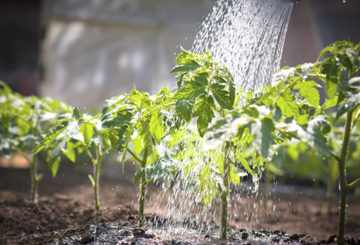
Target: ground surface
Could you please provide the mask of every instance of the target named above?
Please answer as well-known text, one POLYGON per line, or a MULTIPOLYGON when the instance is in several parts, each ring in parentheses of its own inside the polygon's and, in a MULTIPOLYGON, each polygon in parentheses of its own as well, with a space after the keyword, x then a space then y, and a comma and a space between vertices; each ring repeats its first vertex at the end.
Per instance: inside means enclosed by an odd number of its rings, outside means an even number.
MULTIPOLYGON (((120 172, 105 169, 101 181, 101 198, 103 205, 98 213, 93 210, 93 194, 88 181, 86 171, 75 171, 71 168, 66 168, 61 170, 58 177, 53 179, 46 175, 40 187, 40 198, 38 204, 31 203, 28 193, 29 185, 29 169, 0 168, 0 244, 172 244, 201 244, 224 243, 217 239, 217 230, 210 227, 193 230, 189 229, 169 229, 162 227, 162 223, 157 221, 163 211, 158 204, 151 200, 147 202, 146 214, 148 222, 147 227, 143 229, 137 229, 136 225, 137 203, 136 198, 137 188, 130 183, 131 176, 127 177, 120 172), (161 228, 153 228, 156 223, 161 228)), ((327 203, 321 198, 298 195, 288 194, 273 198, 267 210, 260 206, 256 208, 256 215, 250 212, 252 207, 260 202, 251 198, 244 198, 238 206, 237 211, 240 215, 230 222, 233 229, 230 241, 235 244, 275 244, 279 243, 294 244, 309 244, 327 243, 333 241, 330 237, 337 232, 337 214, 330 216, 324 215, 327 203)), ((355 239, 349 240, 349 244, 360 244, 360 201, 353 200, 349 203, 345 228, 347 236, 355 239)), ((148 200, 156 197, 159 190, 153 187, 148 196, 148 200)))

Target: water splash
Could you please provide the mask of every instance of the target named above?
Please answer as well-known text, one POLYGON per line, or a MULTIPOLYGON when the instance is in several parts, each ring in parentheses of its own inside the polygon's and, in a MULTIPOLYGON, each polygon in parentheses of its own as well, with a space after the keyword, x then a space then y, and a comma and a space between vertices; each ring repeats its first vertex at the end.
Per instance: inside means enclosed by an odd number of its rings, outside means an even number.
POLYGON ((234 76, 235 83, 246 91, 259 87, 265 84, 269 84, 273 73, 279 69, 286 34, 291 13, 293 6, 293 1, 288 0, 219 0, 205 20, 195 39, 192 50, 198 53, 205 51, 212 51, 214 56, 215 60, 226 66, 234 76))
MULTIPOLYGON (((271 82, 272 74, 279 69, 283 46, 293 4, 292 0, 218 0, 212 11, 205 19, 193 45, 192 51, 198 53, 205 51, 212 51, 215 60, 226 66, 234 76, 235 83, 246 91, 271 82)), ((206 207, 202 202, 202 197, 196 190, 196 183, 199 179, 199 174, 203 165, 201 156, 197 159, 193 159, 189 162, 184 160, 179 166, 180 172, 184 173, 183 169, 188 168, 192 161, 197 163, 190 167, 191 171, 184 180, 180 175, 171 176, 162 183, 164 191, 151 201, 153 207, 163 207, 158 210, 166 210, 166 213, 158 214, 166 219, 160 223, 168 225, 179 225, 191 228, 209 229, 219 223, 221 215, 220 201, 217 197, 206 207)), ((231 187, 231 198, 229 210, 229 221, 240 223, 245 228, 253 228, 258 221, 260 201, 257 200, 259 182, 260 176, 249 181, 243 181, 241 185, 231 187), (245 201, 251 198, 254 202, 245 201)), ((200 138, 196 143, 200 152, 207 152, 200 138)), ((208 179, 214 179, 219 177, 215 175, 208 179)), ((188 142, 192 146, 195 142, 188 142)))

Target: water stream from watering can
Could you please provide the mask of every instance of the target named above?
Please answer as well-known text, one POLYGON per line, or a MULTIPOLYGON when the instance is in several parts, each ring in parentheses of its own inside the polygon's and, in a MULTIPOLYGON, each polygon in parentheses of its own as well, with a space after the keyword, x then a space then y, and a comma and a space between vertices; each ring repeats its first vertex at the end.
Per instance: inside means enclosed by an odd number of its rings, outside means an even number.
MULTIPOLYGON (((198 53, 205 51, 212 51, 215 60, 226 66, 233 74, 236 85, 241 87, 246 91, 271 83, 272 74, 280 67, 280 62, 287 29, 294 1, 286 0, 219 0, 214 6, 212 11, 205 19, 194 41, 192 51, 198 53)), ((164 181, 163 186, 165 191, 152 201, 157 210, 168 210, 158 214, 171 224, 182 225, 186 227, 202 227, 206 229, 215 224, 219 224, 220 214, 220 200, 214 200, 207 208, 202 202, 202 197, 195 192, 191 191, 191 184, 187 185, 177 176, 164 181)), ((230 215, 230 220, 238 222, 239 220, 246 224, 249 229, 257 220, 259 202, 247 203, 243 202, 243 196, 256 197, 259 178, 232 187, 230 215)), ((193 169, 193 179, 188 182, 197 182, 197 170, 193 169)), ((182 162, 179 168, 186 168, 187 162, 182 162)), ((201 161, 201 159, 192 159, 192 161, 201 161)))
POLYGON ((236 84, 246 90, 253 89, 270 82, 272 74, 280 68, 280 62, 286 34, 294 1, 285 0, 219 0, 205 20, 195 39, 192 50, 197 53, 205 51, 212 51, 214 56, 215 60, 226 66, 234 76, 236 84))

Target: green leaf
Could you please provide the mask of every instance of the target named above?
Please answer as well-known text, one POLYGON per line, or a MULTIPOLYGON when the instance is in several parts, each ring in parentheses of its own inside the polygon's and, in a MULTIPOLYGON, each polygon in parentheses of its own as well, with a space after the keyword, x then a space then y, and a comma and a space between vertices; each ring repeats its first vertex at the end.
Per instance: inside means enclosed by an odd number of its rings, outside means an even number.
POLYGON ((328 96, 330 99, 334 98, 337 94, 338 88, 338 84, 334 82, 330 81, 327 81, 325 84, 326 91, 328 96))
POLYGON ((28 133, 31 128, 31 126, 28 121, 24 118, 18 117, 16 121, 17 126, 19 130, 19 135, 23 135, 28 133))
POLYGON ((196 98, 201 95, 205 93, 205 89, 202 84, 195 81, 187 81, 189 82, 185 82, 183 85, 177 92, 174 96, 174 99, 177 100, 181 100, 192 99, 196 98))
POLYGON ((349 83, 350 87, 355 89, 360 90, 360 77, 354 77, 350 79, 348 83, 349 83))
POLYGON ((205 133, 207 129, 209 124, 212 120, 214 116, 214 114, 212 108, 211 108, 213 103, 211 99, 210 98, 202 97, 194 106, 194 116, 198 116, 197 122, 197 126, 200 136, 202 137, 205 133))
POLYGON ((231 110, 233 106, 233 102, 235 102, 232 100, 228 91, 224 90, 225 86, 214 83, 215 84, 211 84, 210 89, 211 87, 211 91, 213 94, 215 99, 219 104, 222 107, 226 109, 231 110))
POLYGON ((78 108, 79 107, 74 107, 73 112, 73 117, 78 120, 80 117, 80 112, 78 108))
POLYGON ((195 61, 193 60, 187 60, 186 63, 180 65, 176 65, 171 71, 171 73, 182 72, 187 72, 195 70, 201 66, 195 61))
POLYGON ((277 106, 276 105, 274 116, 273 114, 273 118, 275 121, 279 121, 281 119, 282 115, 281 109, 277 106))
POLYGON ((337 111, 336 118, 337 119, 343 115, 344 114, 355 109, 356 107, 360 105, 360 93, 353 95, 345 101, 340 105, 337 111))
POLYGON ((298 158, 300 153, 299 152, 298 147, 293 145, 289 145, 288 148, 288 154, 293 161, 296 161, 298 158))
POLYGON ((320 96, 319 91, 314 87, 317 87, 318 86, 316 82, 312 81, 303 81, 305 82, 300 82, 295 85, 294 88, 295 89, 299 89, 300 94, 314 107, 317 108, 319 107, 320 100, 320 96))
POLYGON ((180 118, 184 119, 187 122, 189 122, 191 119, 193 105, 192 104, 189 100, 177 100, 176 103, 176 112, 180 118))
POLYGON ((279 98, 276 103, 277 105, 281 110, 282 114, 288 117, 294 117, 298 116, 299 112, 299 110, 298 106, 294 100, 295 99, 291 96, 287 94, 285 94, 280 97, 279 98))
POLYGON ((162 120, 162 115, 158 112, 157 112, 152 115, 149 126, 150 126, 150 131, 153 137, 158 144, 160 144, 160 142, 164 134, 164 126, 162 120))
POLYGON ((151 135, 150 127, 149 123, 146 121, 141 121, 141 126, 142 126, 140 130, 140 135, 142 136, 144 147, 151 151, 151 150, 153 146, 152 133, 151 135))
POLYGON ((245 158, 240 156, 240 158, 239 156, 241 162, 244 167, 248 172, 249 173, 253 176, 254 176, 254 174, 251 168, 250 167, 249 163, 248 162, 245 158))
POLYGON ((269 155, 269 151, 271 147, 274 142, 272 133, 275 129, 274 125, 271 119, 269 118, 264 118, 261 122, 261 153, 264 158, 267 158, 269 155))
POLYGON ((306 142, 310 144, 317 149, 317 150, 320 154, 329 156, 330 154, 330 150, 327 144, 327 140, 324 136, 322 132, 322 126, 329 123, 326 120, 323 116, 318 116, 309 122, 308 128, 309 134, 310 132, 311 137, 306 139, 307 140, 306 142))
POLYGON ((95 125, 94 125, 90 123, 84 122, 81 126, 79 130, 80 134, 81 132, 84 138, 85 144, 89 145, 93 136, 95 132, 94 129, 95 125))
POLYGON ((266 163, 268 168, 270 172, 278 176, 280 176, 284 174, 284 171, 274 165, 273 163, 269 162, 267 163, 266 163))
POLYGON ((47 160, 48 165, 52 173, 53 177, 55 177, 58 171, 60 161, 60 157, 59 155, 55 155, 55 156, 48 155, 47 160))
POLYGON ((328 59, 324 61, 324 62, 321 66, 321 71, 326 77, 325 81, 325 86, 328 97, 331 99, 337 95, 338 85, 339 80, 340 76, 340 68, 334 62, 334 61, 328 59))
POLYGON ((337 105, 338 100, 338 96, 335 96, 331 99, 327 99, 325 103, 322 105, 321 110, 323 110, 324 111, 337 105))
POLYGON ((75 162, 76 158, 75 150, 74 149, 75 145, 70 141, 69 140, 66 144, 66 150, 61 151, 63 152, 63 153, 70 161, 75 162))

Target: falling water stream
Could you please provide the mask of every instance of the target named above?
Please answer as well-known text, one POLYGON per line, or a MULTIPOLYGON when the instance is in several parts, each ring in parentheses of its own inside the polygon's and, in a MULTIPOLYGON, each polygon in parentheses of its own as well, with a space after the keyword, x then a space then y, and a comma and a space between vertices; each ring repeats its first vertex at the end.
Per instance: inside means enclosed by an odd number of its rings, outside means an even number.
POLYGON ((195 39, 192 50, 197 53, 205 51, 212 51, 215 60, 226 66, 234 76, 236 84, 246 90, 259 87, 270 82, 272 74, 280 68, 280 62, 285 39, 294 1, 288 0, 219 0, 202 24, 202 26, 195 39))
MULTIPOLYGON (((233 75, 237 86, 242 87, 245 91, 258 88, 270 82, 272 75, 279 67, 287 29, 294 1, 286 0, 218 0, 211 12, 204 20, 193 44, 192 51, 198 53, 205 51, 213 52, 214 59, 227 67, 233 75)), ((207 207, 203 204, 200 194, 191 191, 191 187, 177 176, 166 180, 163 184, 163 191, 153 201, 155 206, 168 211, 160 214, 167 221, 168 225, 175 224, 175 226, 180 224, 186 227, 198 227, 206 229, 218 223, 221 216, 219 200, 215 200, 207 207)), ((257 197, 259 176, 238 186, 232 186, 230 216, 231 221, 241 221, 247 224, 247 228, 251 228, 257 221, 259 203, 245 204, 241 201, 243 197, 257 197), (239 213, 240 207, 242 213, 239 213)), ((197 170, 193 169, 193 182, 197 181, 197 170)), ((179 169, 184 168, 187 162, 183 162, 179 169)))

